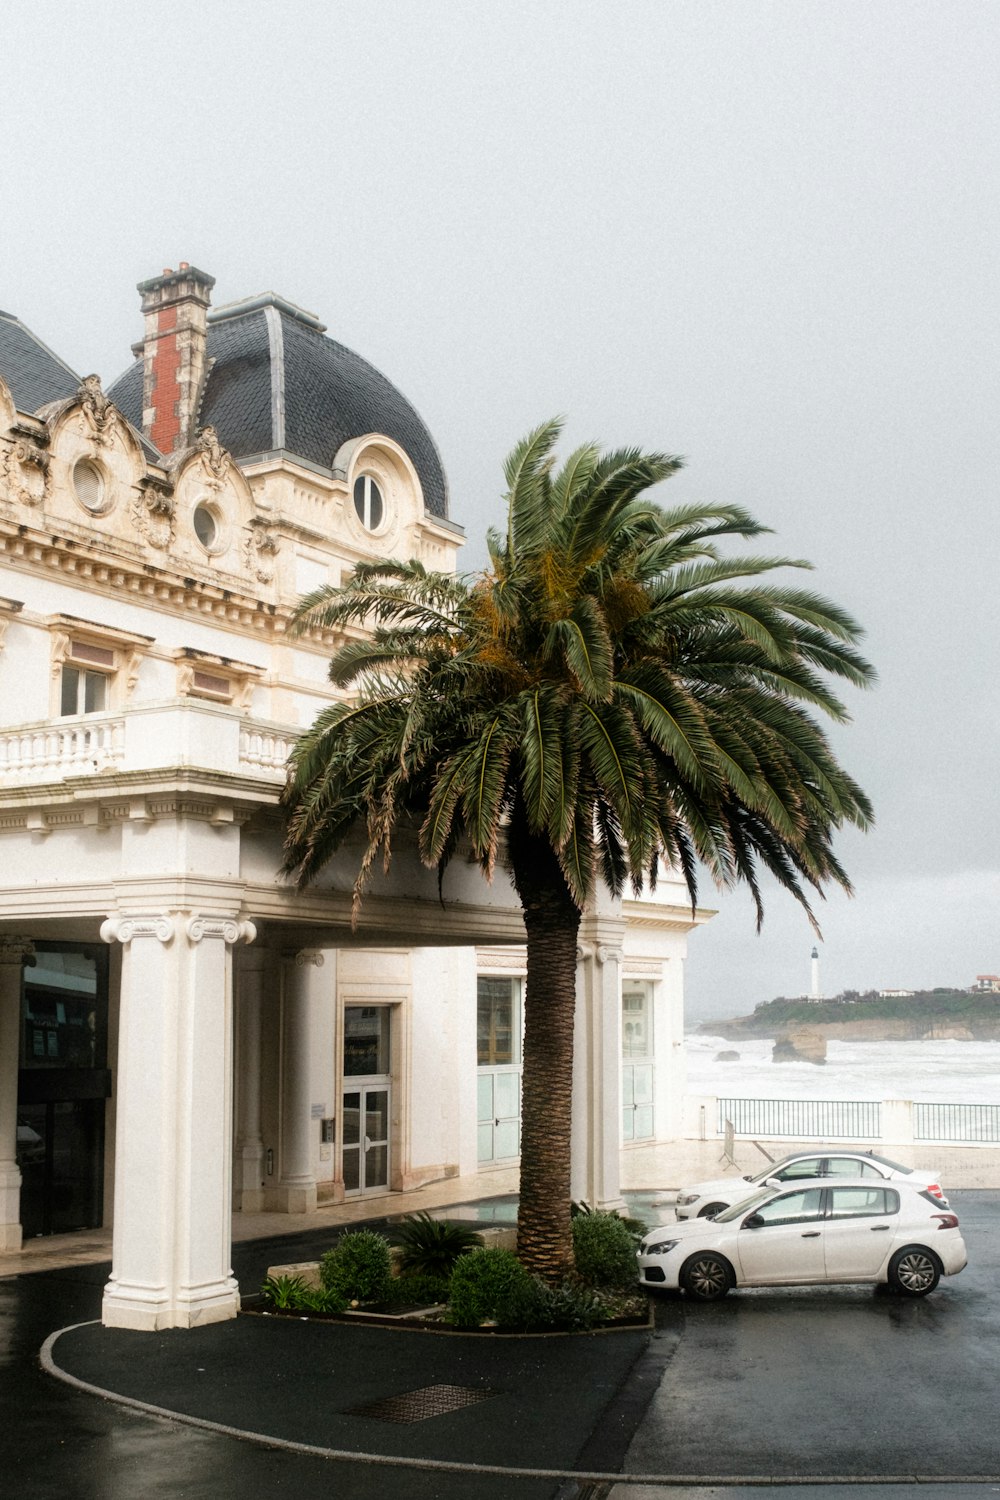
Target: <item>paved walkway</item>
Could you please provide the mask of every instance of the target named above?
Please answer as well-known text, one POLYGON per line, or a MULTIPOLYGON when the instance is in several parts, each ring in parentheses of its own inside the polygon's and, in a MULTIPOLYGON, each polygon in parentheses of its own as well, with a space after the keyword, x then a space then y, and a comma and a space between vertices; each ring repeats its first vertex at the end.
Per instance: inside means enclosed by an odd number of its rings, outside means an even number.
MULTIPOLYGON (((971 1193, 959 1206, 973 1253, 971 1269, 920 1304, 900 1304, 863 1288, 740 1294, 715 1307, 690 1310, 682 1298, 661 1301, 656 1331, 507 1339, 247 1317, 201 1330, 139 1335, 96 1325, 107 1264, 79 1262, 0 1281, 0 1491, 19 1500, 167 1500, 245 1496, 324 1500, 342 1492, 368 1500, 598 1500, 705 1500, 781 1494, 784 1500, 832 1500, 845 1486, 888 1500, 928 1493, 916 1476, 933 1477, 935 1500, 1000 1492, 996 1412, 1000 1196, 971 1193), (117 1405, 54 1379, 38 1365, 39 1349, 56 1332, 45 1357, 77 1380, 137 1404, 117 1405), (872 1474, 912 1477, 899 1484, 866 1484, 872 1474), (404 1410, 372 1410, 372 1403, 401 1397, 404 1410), (803 1472, 829 1482, 801 1483, 803 1472)), ((255 1291, 269 1263, 312 1258, 330 1243, 329 1219, 321 1229, 245 1241, 233 1251, 242 1291, 255 1291)), ((496 1221, 512 1216, 512 1199, 463 1206, 458 1214, 496 1221)))

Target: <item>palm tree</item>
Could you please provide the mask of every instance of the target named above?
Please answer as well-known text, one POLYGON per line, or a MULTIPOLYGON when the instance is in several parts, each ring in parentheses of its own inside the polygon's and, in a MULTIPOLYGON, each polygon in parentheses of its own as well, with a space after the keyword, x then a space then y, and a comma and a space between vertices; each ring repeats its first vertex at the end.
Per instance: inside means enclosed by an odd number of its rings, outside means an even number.
POLYGON ((555 1281, 572 1268, 569 1167, 576 944, 582 909, 598 878, 615 894, 654 883, 662 865, 681 871, 694 904, 699 863, 721 888, 745 883, 763 917, 760 874, 766 870, 812 914, 807 896, 830 883, 851 890, 830 843, 841 824, 869 825, 869 800, 839 765, 811 709, 842 722, 847 713, 826 682, 832 676, 864 687, 873 672, 853 647, 860 629, 842 610, 807 591, 755 580, 779 567, 809 565, 770 557, 722 558, 715 547, 720 537, 754 538, 766 529, 734 504, 661 509, 644 492, 681 466, 672 456, 580 447, 556 474, 552 454, 561 426, 552 420, 527 436, 507 459, 507 526, 489 534, 490 567, 473 579, 427 572, 417 561, 360 565, 344 588, 320 588, 300 602, 295 625, 356 630, 330 662, 330 681, 354 695, 325 709, 294 750, 286 794, 285 872, 308 884, 359 825, 367 836, 354 891, 357 905, 375 865, 405 826, 417 827, 421 859, 441 871, 463 843, 491 879, 498 860, 507 866, 521 904, 527 938, 518 1252, 529 1268, 555 1281))

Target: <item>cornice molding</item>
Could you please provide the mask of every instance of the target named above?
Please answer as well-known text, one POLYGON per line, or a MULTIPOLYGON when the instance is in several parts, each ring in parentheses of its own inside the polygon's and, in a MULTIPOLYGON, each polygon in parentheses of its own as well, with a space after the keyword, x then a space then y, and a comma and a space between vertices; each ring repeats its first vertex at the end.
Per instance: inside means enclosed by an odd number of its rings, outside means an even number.
MULTIPOLYGON (((91 592, 117 598, 122 595, 155 605, 157 610, 218 620, 251 634, 281 637, 288 632, 293 606, 261 599, 246 591, 243 579, 229 575, 212 580, 200 579, 167 567, 151 567, 138 550, 135 556, 109 555, 86 536, 64 537, 22 526, 0 516, 0 553, 12 566, 46 574, 57 573, 81 583, 91 592)), ((331 651, 341 638, 341 632, 322 629, 305 630, 297 640, 331 651)))

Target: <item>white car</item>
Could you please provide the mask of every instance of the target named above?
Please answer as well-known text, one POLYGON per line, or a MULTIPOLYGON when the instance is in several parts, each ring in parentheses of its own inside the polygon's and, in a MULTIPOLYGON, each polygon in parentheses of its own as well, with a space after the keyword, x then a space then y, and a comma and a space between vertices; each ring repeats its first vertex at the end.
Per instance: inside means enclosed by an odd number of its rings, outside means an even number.
POLYGON ((781 1182, 828 1177, 845 1178, 849 1177, 897 1181, 902 1180, 930 1192, 947 1207, 947 1200, 934 1174, 905 1167, 874 1152, 825 1149, 795 1153, 769 1165, 758 1173, 741 1177, 729 1176, 681 1188, 676 1199, 675 1212, 678 1220, 714 1216, 724 1209, 749 1197, 767 1180, 775 1179, 781 1182))
POLYGON ((733 1287, 835 1283, 887 1283, 898 1293, 915 1298, 933 1290, 941 1275, 956 1275, 968 1261, 957 1217, 932 1194, 899 1181, 874 1184, 870 1178, 851 1179, 818 1179, 795 1185, 771 1180, 747 1199, 713 1217, 660 1227, 644 1236, 637 1253, 640 1283, 649 1290, 681 1289, 696 1300, 709 1301, 722 1297, 733 1287))

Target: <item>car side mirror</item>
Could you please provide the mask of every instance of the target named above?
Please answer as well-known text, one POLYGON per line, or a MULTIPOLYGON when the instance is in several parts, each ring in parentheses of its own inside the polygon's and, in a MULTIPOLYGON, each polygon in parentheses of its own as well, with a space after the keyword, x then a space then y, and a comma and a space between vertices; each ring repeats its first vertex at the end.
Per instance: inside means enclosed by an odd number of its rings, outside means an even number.
POLYGON ((764 1226, 765 1221, 759 1213, 752 1213, 743 1222, 743 1228, 754 1229, 764 1226))
POLYGON ((743 1180, 748 1182, 753 1180, 752 1178, 752 1174, 743 1174, 743 1180))
POLYGON ((781 1188, 783 1184, 782 1180, 776 1177, 770 1177, 765 1180, 765 1186, 774 1189, 781 1188))

